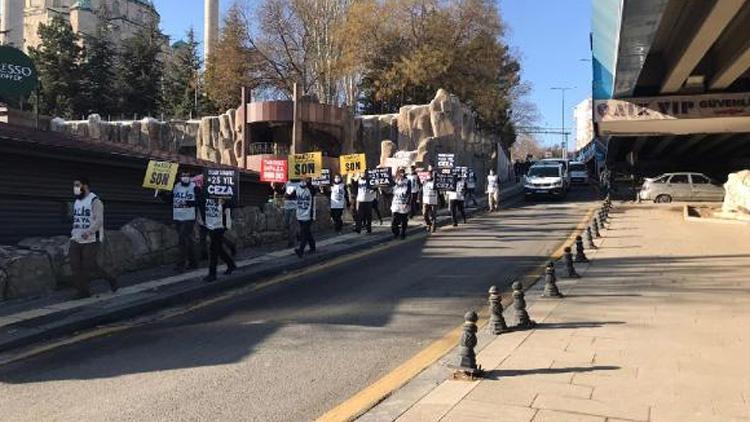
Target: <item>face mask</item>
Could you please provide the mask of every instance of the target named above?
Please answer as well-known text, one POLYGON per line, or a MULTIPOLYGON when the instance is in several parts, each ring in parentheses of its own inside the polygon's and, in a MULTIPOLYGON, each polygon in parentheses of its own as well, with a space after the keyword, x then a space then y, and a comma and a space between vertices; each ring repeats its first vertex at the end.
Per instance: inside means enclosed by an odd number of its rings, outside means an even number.
POLYGON ((73 192, 75 196, 80 196, 81 194, 81 187, 76 186, 73 188, 73 192))
POLYGON ((301 183, 300 181, 300 185, 301 187, 305 187, 307 186, 307 182, 306 181, 302 181, 301 183))
POLYGON ((190 177, 182 177, 181 179, 181 183, 185 185, 189 184, 190 182, 190 177))
POLYGON ((341 179, 337 177, 337 178, 334 179, 334 182, 338 184, 339 182, 340 184, 342 180, 341 179))

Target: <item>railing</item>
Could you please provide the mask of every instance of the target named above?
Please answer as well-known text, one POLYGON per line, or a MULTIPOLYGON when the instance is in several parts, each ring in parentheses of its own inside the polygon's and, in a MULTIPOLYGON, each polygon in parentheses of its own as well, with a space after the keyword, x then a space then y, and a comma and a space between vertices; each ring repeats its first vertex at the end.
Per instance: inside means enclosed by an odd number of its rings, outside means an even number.
POLYGON ((285 155, 289 155, 289 145, 277 143, 267 142, 259 142, 257 143, 250 143, 248 150, 248 155, 277 155, 281 156, 285 155))

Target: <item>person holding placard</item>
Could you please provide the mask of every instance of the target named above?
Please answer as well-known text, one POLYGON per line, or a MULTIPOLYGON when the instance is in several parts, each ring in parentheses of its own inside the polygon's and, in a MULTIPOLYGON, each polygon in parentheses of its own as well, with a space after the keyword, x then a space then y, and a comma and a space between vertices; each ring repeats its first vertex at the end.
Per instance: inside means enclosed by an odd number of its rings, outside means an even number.
POLYGON ((364 228, 368 234, 372 232, 372 211, 373 201, 377 198, 374 189, 369 184, 368 180, 365 176, 360 175, 358 182, 356 202, 357 202, 357 219, 354 231, 357 233, 361 233, 362 229, 364 228))
MULTIPOLYGON (((197 267, 197 260, 195 254, 195 248, 193 236, 197 214, 198 204, 198 198, 201 193, 201 191, 192 180, 190 173, 183 170, 180 174, 180 180, 175 184, 171 193, 171 199, 173 214, 173 219, 178 235, 179 258, 176 267, 176 271, 184 271, 186 262, 191 270, 197 267)), ((165 195, 166 200, 170 195, 165 195)))
POLYGON ((471 170, 467 171, 466 184, 466 202, 468 203, 469 200, 473 201, 474 207, 478 207, 478 204, 475 195, 477 180, 475 173, 471 170))
POLYGON ((88 178, 80 177, 73 182, 73 192, 76 198, 73 207, 73 221, 69 249, 69 258, 72 274, 73 282, 78 292, 77 299, 91 297, 89 286, 91 280, 101 278, 108 281, 113 293, 119 288, 116 278, 101 267, 98 260, 100 246, 104 239, 104 206, 100 198, 90 190, 88 178))
POLYGON ((460 212, 465 225, 467 222, 464 206, 466 184, 465 179, 460 177, 456 182, 455 190, 447 192, 452 220, 454 227, 458 226, 458 213, 460 212))
POLYGON ((330 199, 330 205, 331 215, 334 225, 334 229, 337 234, 341 234, 343 226, 343 213, 344 209, 349 207, 349 197, 347 193, 347 188, 342 179, 341 175, 338 174, 334 176, 333 183, 331 186, 330 199))
POLYGON ((205 198, 200 209, 203 223, 208 232, 210 240, 209 263, 209 272, 208 276, 204 278, 204 282, 214 282, 217 278, 217 269, 219 257, 227 266, 225 274, 230 275, 237 267, 231 256, 227 253, 223 247, 224 243, 224 235, 227 230, 231 229, 232 224, 231 213, 232 203, 224 199, 205 198))
POLYGON ((435 184, 432 172, 430 172, 422 185, 422 192, 423 214, 426 228, 428 232, 435 232, 437 223, 436 217, 436 213, 438 205, 438 192, 435 188, 435 184))
POLYGON ((299 182, 291 181, 291 180, 285 183, 285 191, 283 209, 284 226, 287 233, 287 247, 292 247, 298 239, 298 227, 296 224, 296 215, 297 205, 296 200, 291 199, 291 194, 295 191, 299 184, 299 182))
POLYGON ((421 187, 421 182, 416 172, 416 167, 412 165, 409 170, 407 177, 411 189, 410 206, 410 213, 409 218, 413 218, 415 214, 419 212, 419 203, 421 187))
POLYGON ((303 179, 291 194, 288 194, 287 197, 296 201, 297 206, 296 211, 296 218, 300 228, 300 240, 299 247, 294 250, 298 257, 303 258, 305 247, 309 245, 309 249, 312 254, 316 251, 316 245, 312 233, 312 224, 315 218, 314 198, 316 190, 312 183, 312 179, 308 177, 303 179))
POLYGON ((395 239, 399 238, 405 239, 408 226, 410 207, 411 209, 412 196, 411 189, 412 185, 406 177, 404 169, 399 169, 397 173, 395 183, 393 187, 393 198, 391 203, 392 219, 392 231, 395 239))
POLYGON ((499 203, 500 183, 499 176, 495 174, 494 169, 490 169, 487 178, 487 187, 486 192, 488 196, 488 206, 490 212, 494 212, 498 210, 499 203))

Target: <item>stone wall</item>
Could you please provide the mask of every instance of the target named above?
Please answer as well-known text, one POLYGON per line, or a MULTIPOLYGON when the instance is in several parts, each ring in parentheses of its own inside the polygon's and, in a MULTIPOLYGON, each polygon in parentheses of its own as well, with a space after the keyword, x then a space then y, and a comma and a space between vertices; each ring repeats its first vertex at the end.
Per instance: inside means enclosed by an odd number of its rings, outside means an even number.
MULTIPOLYGON (((40 296, 59 288, 71 285, 71 272, 68 256, 69 240, 68 236, 38 237, 24 239, 14 246, 0 246, 0 300, 7 300, 40 296)), ((176 231, 170 226, 143 218, 137 218, 118 230, 107 230, 99 258, 101 265, 113 273, 120 274, 175 263, 178 255, 177 244, 178 240, 176 231)), ((288 238, 283 222, 283 210, 275 204, 268 203, 260 207, 244 207, 233 210, 233 229, 227 232, 227 237, 235 241, 239 249, 269 244, 288 238)), ((315 232, 324 232, 330 230, 331 226, 328 197, 318 196, 316 200, 317 220, 313 227, 315 232)), ((199 231, 196 226, 196 243, 199 231)))
POLYGON ((497 168, 497 139, 482 133, 476 127, 476 117, 470 107, 464 104, 455 96, 440 88, 430 104, 405 106, 400 109, 398 114, 392 114, 355 117, 355 125, 357 138, 354 143, 355 149, 359 148, 368 155, 368 165, 395 166, 411 165, 426 166, 434 163, 438 152, 456 154, 456 164, 474 168, 482 184, 489 168, 497 168))
POLYGON ((158 150, 177 153, 184 148, 196 148, 201 122, 196 120, 186 121, 161 121, 151 118, 146 118, 134 121, 106 121, 96 114, 91 114, 87 120, 73 121, 68 121, 58 118, 51 119, 50 130, 74 136, 86 138, 97 141, 134 146, 151 150, 158 150))

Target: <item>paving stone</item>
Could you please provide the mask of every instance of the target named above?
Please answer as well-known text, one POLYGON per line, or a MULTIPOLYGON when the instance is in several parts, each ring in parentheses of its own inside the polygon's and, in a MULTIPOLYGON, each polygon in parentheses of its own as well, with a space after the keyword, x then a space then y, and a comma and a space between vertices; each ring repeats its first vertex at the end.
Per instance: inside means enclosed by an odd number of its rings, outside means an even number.
POLYGON ((578 413, 572 413, 555 411, 543 409, 538 411, 532 422, 599 422, 612 421, 612 419, 606 419, 600 416, 586 415, 578 413))
POLYGON ((606 417, 619 417, 630 418, 637 421, 648 421, 649 417, 649 407, 636 404, 632 405, 626 402, 611 402, 609 403, 587 399, 579 399, 543 393, 537 396, 532 405, 535 408, 561 411, 606 417))
POLYGON ((498 404, 491 406, 486 406, 485 403, 468 400, 464 400, 449 412, 441 421, 450 422, 467 422, 480 421, 495 422, 499 421, 508 422, 530 422, 537 411, 528 407, 512 406, 498 404))

